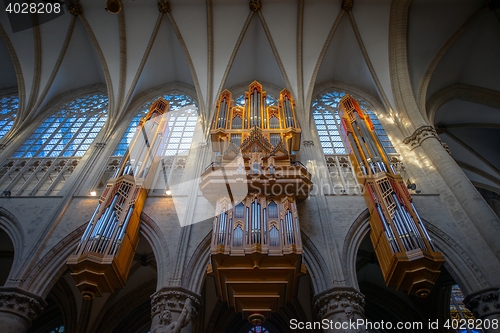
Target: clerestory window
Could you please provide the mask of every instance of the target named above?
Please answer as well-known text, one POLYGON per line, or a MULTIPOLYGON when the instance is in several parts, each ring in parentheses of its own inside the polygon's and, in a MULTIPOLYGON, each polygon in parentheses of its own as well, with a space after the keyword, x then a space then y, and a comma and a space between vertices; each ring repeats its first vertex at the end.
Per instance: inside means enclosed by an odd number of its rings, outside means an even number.
POLYGON ((18 111, 19 100, 17 95, 10 95, 6 96, 0 97, 0 138, 4 137, 8 133, 12 127, 14 123, 16 117, 17 109, 18 111))
POLYGON ((0 170, 0 187, 4 193, 12 196, 57 195, 79 162, 99 133, 107 118, 108 97, 97 93, 80 97, 59 107, 54 112, 47 116, 35 130, 3 164, 0 170))
MULTIPOLYGON (((341 119, 339 113, 339 105, 341 98, 347 93, 340 91, 329 91, 318 96, 312 103, 312 116, 316 127, 320 142, 327 164, 331 182, 326 188, 331 185, 330 193, 335 194, 362 194, 359 190, 356 178, 342 138, 342 134, 341 119)), ((368 103, 364 100, 357 97, 356 98, 362 109, 370 118, 374 126, 374 129, 380 140, 386 152, 398 171, 402 168, 402 164, 393 145, 378 118, 368 103)))

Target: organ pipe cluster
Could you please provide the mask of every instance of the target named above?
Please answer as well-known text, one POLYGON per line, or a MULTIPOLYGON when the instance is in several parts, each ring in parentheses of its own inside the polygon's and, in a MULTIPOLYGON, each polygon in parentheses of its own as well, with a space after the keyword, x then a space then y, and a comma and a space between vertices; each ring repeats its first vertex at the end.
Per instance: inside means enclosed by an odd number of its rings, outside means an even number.
POLYGON ((282 90, 275 106, 266 103, 266 93, 256 80, 245 93, 243 106, 233 105, 231 92, 224 90, 217 103, 211 133, 213 151, 219 152, 216 159, 203 173, 200 187, 203 194, 215 207, 211 248, 211 262, 207 272, 216 278, 218 292, 223 300, 251 322, 257 318, 261 321, 268 318, 296 294, 299 275, 306 273, 302 261, 302 247, 298 214, 296 201, 306 199, 312 189, 311 176, 305 167, 292 155, 292 151, 299 150, 301 130, 295 115, 295 103, 289 91, 282 90))
POLYGON ((342 132, 344 141, 357 175, 358 181, 363 188, 364 197, 370 212, 371 239, 381 267, 387 285, 395 286, 400 290, 426 298, 439 274, 440 267, 444 261, 443 255, 436 250, 422 220, 416 210, 411 197, 401 177, 390 164, 389 159, 375 131, 369 116, 362 111, 357 101, 347 94, 341 99, 339 113, 342 119, 342 132))
POLYGON ((115 290, 124 286, 134 257, 139 238, 140 215, 152 180, 160 163, 159 152, 166 136, 168 120, 167 115, 168 103, 161 98, 152 105, 147 115, 141 120, 127 152, 115 174, 109 180, 100 198, 97 206, 73 255, 69 257, 67 263, 72 271, 72 275, 85 298, 89 299, 115 290))

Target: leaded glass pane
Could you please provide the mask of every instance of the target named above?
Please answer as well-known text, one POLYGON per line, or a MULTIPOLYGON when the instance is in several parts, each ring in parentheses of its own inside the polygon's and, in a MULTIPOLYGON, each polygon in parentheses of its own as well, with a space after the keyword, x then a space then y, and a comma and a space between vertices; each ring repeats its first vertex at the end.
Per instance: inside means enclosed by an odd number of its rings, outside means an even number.
MULTIPOLYGON (((197 109, 195 102, 191 97, 183 94, 171 94, 161 96, 169 102, 170 118, 168 122, 168 134, 163 151, 163 156, 186 155, 189 149, 194 135, 194 130, 196 125, 198 116, 197 109), (180 146, 177 143, 183 142, 180 146)), ((117 148, 112 156, 124 156, 127 150, 122 147, 126 147, 130 144, 140 120, 148 113, 150 106, 159 98, 156 97, 146 103, 141 107, 139 112, 131 121, 117 148)))
POLYGON ((10 130, 14 123, 16 117, 16 113, 18 108, 19 102, 18 96, 14 95, 9 95, 11 96, 6 96, 0 97, 0 120, 1 118, 0 127, 0 139, 10 130))
MULTIPOLYGON (((345 148, 340 137, 340 127, 341 121, 338 113, 339 103, 341 99, 346 93, 334 91, 322 94, 312 103, 313 111, 313 118, 315 122, 323 149, 324 154, 346 154, 345 148), (330 145, 325 145, 324 142, 332 142, 334 148, 330 145)), ((369 107, 367 102, 358 98, 358 102, 363 110, 370 118, 374 126, 375 131, 387 153, 397 153, 383 127, 375 114, 369 107)))

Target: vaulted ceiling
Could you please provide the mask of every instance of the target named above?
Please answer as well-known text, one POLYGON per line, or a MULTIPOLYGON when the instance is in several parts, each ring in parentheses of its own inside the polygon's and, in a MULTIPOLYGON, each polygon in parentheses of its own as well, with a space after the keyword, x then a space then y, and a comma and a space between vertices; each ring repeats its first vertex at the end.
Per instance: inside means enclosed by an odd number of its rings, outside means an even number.
POLYGON ((471 180, 487 188, 500 189, 500 26, 499 0, 268 0, 262 0, 260 10, 253 11, 248 0, 170 0, 168 11, 160 12, 156 0, 121 0, 123 7, 118 15, 106 12, 106 0, 80 0, 82 12, 75 16, 64 7, 66 14, 33 28, 15 32, 4 8, 0 12, 0 90, 16 87, 20 97, 20 107, 15 127, 10 137, 39 115, 47 104, 57 96, 71 90, 95 84, 105 84, 110 100, 110 131, 121 120, 129 105, 143 92, 168 83, 177 82, 194 87, 203 118, 209 119, 217 96, 222 89, 248 83, 254 80, 290 89, 296 98, 302 117, 306 121, 315 88, 326 82, 341 82, 356 86, 377 98, 381 104, 398 115, 394 92, 399 89, 391 80, 391 73, 397 68, 391 55, 391 28, 398 24, 391 15, 391 10, 397 3, 408 3, 406 38, 401 44, 407 54, 407 70, 415 100, 425 120, 437 128, 442 140, 448 144, 454 157, 471 180))

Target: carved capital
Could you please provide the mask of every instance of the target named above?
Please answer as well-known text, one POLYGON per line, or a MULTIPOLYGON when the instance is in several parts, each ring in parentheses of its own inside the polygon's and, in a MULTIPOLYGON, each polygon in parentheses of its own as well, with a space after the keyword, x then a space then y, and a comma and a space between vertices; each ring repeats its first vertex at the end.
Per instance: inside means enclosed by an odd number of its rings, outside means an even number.
POLYGON ((249 4, 250 10, 254 11, 252 12, 256 12, 262 9, 262 4, 260 0, 250 0, 249 4))
POLYGON ((404 143, 410 146, 411 151, 412 150, 420 146, 426 140, 430 138, 434 138, 434 139, 438 140, 445 150, 451 155, 451 152, 447 144, 442 142, 438 135, 436 131, 433 126, 425 125, 427 126, 422 126, 415 130, 415 132, 410 136, 404 139, 404 143))
POLYGON ((306 147, 310 147, 314 146, 314 142, 312 141, 303 141, 303 145, 306 147))
POLYGON ((351 11, 353 7, 354 3, 354 1, 352 0, 343 0, 341 6, 343 10, 347 11, 351 11))
POLYGON ((355 320, 359 318, 364 318, 364 312, 365 298, 363 294, 352 288, 335 288, 320 294, 315 297, 314 308, 318 311, 318 315, 320 319, 332 317, 337 317, 346 320, 355 320))
POLYGON ((152 320, 151 333, 159 333, 163 332, 176 333, 180 332, 182 328, 188 325, 190 321, 196 317, 199 309, 201 296, 182 288, 164 288, 151 296, 151 304, 152 320))
POLYGON ((158 9, 161 13, 165 14, 170 13, 171 9, 170 4, 168 1, 164 0, 158 0, 157 6, 158 4, 158 9))
POLYGON ((29 322, 35 319, 43 312, 43 308, 46 306, 46 302, 41 297, 18 288, 0 288, 0 311, 12 313, 23 318, 29 322))
POLYGON ((481 319, 493 315, 500 315, 500 298, 499 300, 500 293, 499 289, 495 288, 489 289, 468 295, 464 300, 464 304, 472 311, 477 319, 481 319))
POLYGON ((101 149, 105 148, 106 144, 107 143, 101 142, 99 142, 95 144, 95 147, 101 149))

